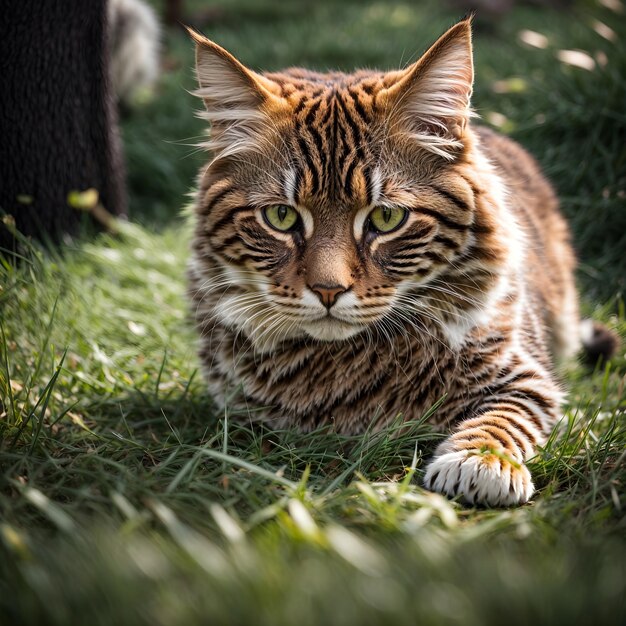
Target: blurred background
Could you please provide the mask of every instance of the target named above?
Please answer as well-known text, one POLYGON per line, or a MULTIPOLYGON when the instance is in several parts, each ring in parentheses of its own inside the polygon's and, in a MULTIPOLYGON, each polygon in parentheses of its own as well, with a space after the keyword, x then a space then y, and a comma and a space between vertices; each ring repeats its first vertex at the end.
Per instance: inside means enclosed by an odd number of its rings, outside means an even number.
POLYGON ((123 116, 122 129, 128 173, 130 218, 156 227, 179 217, 181 204, 206 156, 194 148, 205 130, 193 113, 202 104, 187 93, 194 88, 192 45, 180 24, 194 26, 255 70, 272 70, 295 65, 316 69, 399 68, 415 60, 446 28, 471 10, 476 10, 475 31, 476 81, 473 104, 483 122, 516 138, 536 156, 557 188, 565 211, 573 226, 581 262, 581 279, 589 296, 608 298, 624 288, 626 235, 626 12, 622 0, 509 0, 449 1, 295 0, 147 0, 163 25, 160 73, 152 99, 123 116))

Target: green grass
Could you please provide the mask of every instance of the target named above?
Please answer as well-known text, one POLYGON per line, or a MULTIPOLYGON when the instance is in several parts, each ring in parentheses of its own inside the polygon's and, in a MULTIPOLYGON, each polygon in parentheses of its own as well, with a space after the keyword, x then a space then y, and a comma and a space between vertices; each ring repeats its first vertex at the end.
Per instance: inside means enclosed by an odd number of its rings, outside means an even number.
MULTIPOLYGON (((571 391, 562 424, 531 464, 538 492, 532 504, 512 511, 469 509, 419 488, 423 465, 439 438, 423 423, 362 438, 347 438, 324 430, 311 435, 251 428, 228 413, 218 415, 202 385, 183 293, 188 229, 177 217, 202 157, 183 144, 203 133, 191 110, 198 105, 183 90, 192 87, 188 44, 181 33, 169 33, 166 53, 179 67, 164 76, 156 100, 124 123, 133 224, 122 224, 120 234, 77 240, 55 255, 30 246, 20 267, 0 266, 0 623, 25 624, 416 624, 620 624, 626 617, 626 357, 623 350, 606 368, 571 367, 565 381, 571 391)), ((507 118, 495 120, 532 149, 559 188, 583 263, 581 274, 587 312, 626 335, 626 315, 623 307, 626 167, 624 28, 610 12, 587 3, 568 15, 527 7, 516 10, 490 31, 478 31, 476 106, 484 116, 498 111, 507 118), (561 66, 553 57, 558 48, 604 49, 611 62, 596 72, 561 66), (545 51, 520 46, 515 35, 522 27, 543 32, 552 43, 545 51), (603 41, 588 26, 594 15, 622 34, 618 45, 603 41)), ((258 69, 299 63, 317 67, 394 66, 407 61, 454 18, 434 4, 239 1, 224 3, 204 31, 258 69)))

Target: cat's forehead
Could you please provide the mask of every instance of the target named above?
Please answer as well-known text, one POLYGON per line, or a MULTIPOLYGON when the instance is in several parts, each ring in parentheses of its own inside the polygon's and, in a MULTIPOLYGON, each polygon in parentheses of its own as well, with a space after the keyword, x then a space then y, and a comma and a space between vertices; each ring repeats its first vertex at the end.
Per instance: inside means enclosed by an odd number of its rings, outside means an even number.
POLYGON ((264 74, 280 91, 280 96, 291 105, 285 113, 290 119, 287 143, 281 146, 289 145, 289 161, 293 173, 290 194, 296 202, 319 208, 330 206, 349 209, 371 204, 374 186, 373 168, 378 156, 378 149, 375 137, 378 122, 376 96, 385 86, 385 74, 377 71, 359 71, 351 74, 339 72, 321 73, 299 68, 291 68, 279 73, 264 74))
POLYGON ((335 71, 327 72, 320 72, 297 67, 293 67, 277 72, 265 72, 264 76, 272 81, 278 88, 282 97, 292 100, 294 97, 316 99, 321 97, 342 96, 347 90, 359 91, 364 96, 373 96, 378 92, 393 83, 395 72, 383 72, 376 70, 359 70, 349 73, 335 71))

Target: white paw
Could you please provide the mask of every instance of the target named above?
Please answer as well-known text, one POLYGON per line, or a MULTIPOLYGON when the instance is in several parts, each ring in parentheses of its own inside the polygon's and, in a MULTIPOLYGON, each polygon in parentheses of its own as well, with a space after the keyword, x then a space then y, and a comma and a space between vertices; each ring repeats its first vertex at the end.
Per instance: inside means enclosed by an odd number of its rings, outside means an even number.
POLYGON ((516 463, 500 456, 489 452, 484 453, 461 450, 442 454, 431 461, 426 471, 424 482, 427 489, 445 494, 452 497, 460 495, 466 503, 497 507, 519 505, 528 501, 533 493, 534 489, 530 473, 525 465, 516 463))

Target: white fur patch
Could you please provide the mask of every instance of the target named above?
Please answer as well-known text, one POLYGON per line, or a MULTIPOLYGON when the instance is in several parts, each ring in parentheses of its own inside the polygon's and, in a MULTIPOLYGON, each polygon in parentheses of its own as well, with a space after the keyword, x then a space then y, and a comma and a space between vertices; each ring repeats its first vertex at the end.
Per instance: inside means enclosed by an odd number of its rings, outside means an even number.
POLYGON ((110 74, 114 92, 121 101, 128 105, 135 103, 141 96, 142 92, 153 88, 159 75, 159 52, 161 35, 159 22, 152 8, 146 3, 140 0, 109 0, 108 9, 110 36, 112 42, 110 68, 110 74))
POLYGON ((376 206, 380 200, 382 192, 382 174, 379 166, 375 166, 372 171, 370 183, 371 189, 372 200, 370 206, 376 206))
POLYGON ((484 455, 463 450, 457 450, 438 455, 428 465, 424 481, 426 488, 452 497, 461 496, 465 502, 493 507, 518 505, 527 502, 535 491, 529 470, 522 464, 517 467, 505 460, 501 463, 490 461, 489 454, 484 455))
POLYGON ((301 326, 309 336, 315 339, 323 341, 340 341, 345 340, 361 332, 362 328, 338 320, 333 318, 325 318, 317 322, 306 322, 301 326))
POLYGON ((372 171, 370 183, 372 199, 369 205, 362 208, 356 213, 353 224, 353 233, 356 240, 359 241, 363 235, 363 228, 368 216, 372 209, 378 205, 381 199, 382 189, 382 174, 379 166, 375 166, 372 171))
POLYGON ((353 224, 353 234, 356 241, 360 241, 363 236, 364 225, 372 209, 372 205, 362 208, 356 213, 353 224))
POLYGON ((594 335, 594 327, 593 320, 589 319, 585 319, 580 322, 580 338, 583 344, 587 345, 592 343, 594 335))
POLYGON ((304 235, 306 239, 310 239, 314 231, 314 221, 313 217, 311 213, 307 208, 302 205, 297 205, 297 210, 301 217, 304 227, 304 235))
POLYGON ((295 169, 289 167, 285 172, 285 185, 284 192, 289 204, 292 206, 296 205, 295 195, 297 178, 295 169))
MULTIPOLYGON (((496 231, 506 238, 506 254, 500 276, 496 284, 490 291, 486 292, 476 306, 463 312, 462 316, 453 321, 442 322, 441 326, 451 348, 458 350, 464 345, 471 330, 476 327, 488 325, 492 317, 498 310, 498 303, 507 298, 513 284, 523 285, 522 272, 527 242, 525 233, 509 207, 507 199, 508 191, 493 165, 477 146, 474 151, 476 169, 489 183, 489 194, 492 206, 492 213, 497 223, 496 231)), ((517 318, 521 315, 524 299, 523 292, 518 295, 518 301, 515 309, 517 318)))
POLYGON ((318 340, 329 341, 345 340, 363 331, 364 325, 352 321, 353 317, 359 306, 359 300, 351 291, 339 295, 329 315, 317 296, 310 289, 305 289, 300 301, 302 306, 308 310, 314 318, 303 321, 302 328, 308 335, 318 340))

